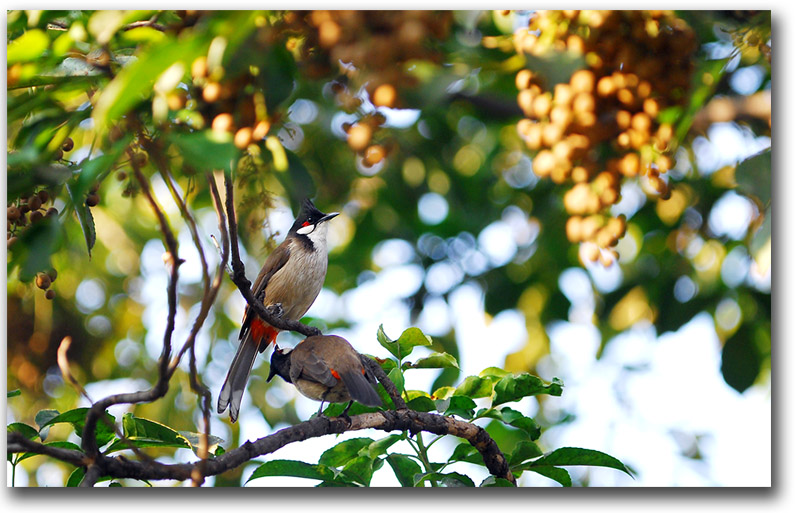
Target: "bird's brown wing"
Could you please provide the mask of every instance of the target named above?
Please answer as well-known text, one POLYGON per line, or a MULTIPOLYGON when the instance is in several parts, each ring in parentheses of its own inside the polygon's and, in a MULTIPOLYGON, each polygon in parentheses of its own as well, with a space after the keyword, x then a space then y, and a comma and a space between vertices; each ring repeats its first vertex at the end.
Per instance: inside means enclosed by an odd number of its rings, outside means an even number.
POLYGON ((328 387, 332 387, 337 385, 338 381, 331 372, 331 368, 327 362, 314 351, 313 345, 300 345, 293 350, 290 374, 292 382, 296 383, 298 379, 301 379, 323 384, 328 387))
MULTIPOLYGON (((253 295, 257 298, 264 291, 272 276, 282 268, 286 264, 289 259, 291 251, 288 244, 281 244, 269 255, 251 289, 253 295)), ((245 309, 242 325, 238 339, 242 340, 245 336, 250 327, 251 322, 258 314, 251 310, 248 304, 245 309)))

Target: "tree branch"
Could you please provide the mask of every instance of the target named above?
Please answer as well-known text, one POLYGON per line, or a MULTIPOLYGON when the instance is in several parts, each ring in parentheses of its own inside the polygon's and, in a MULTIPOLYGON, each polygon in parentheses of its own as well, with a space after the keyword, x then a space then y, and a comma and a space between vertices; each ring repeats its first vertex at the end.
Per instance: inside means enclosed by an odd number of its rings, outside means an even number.
MULTIPOLYGON (((451 435, 467 440, 480 453, 487 468, 491 474, 515 483, 515 479, 502 452, 494 441, 484 429, 472 423, 436 414, 405 409, 398 411, 381 411, 353 416, 348 419, 341 417, 318 417, 281 430, 252 442, 246 442, 241 446, 218 457, 207 460, 201 471, 204 476, 216 475, 230 470, 257 457, 272 453, 291 443, 327 435, 367 429, 377 429, 388 432, 395 431, 408 431, 413 434, 424 431, 439 435, 451 435)), ((102 475, 114 478, 127 478, 153 480, 167 479, 184 481, 191 478, 198 468, 195 463, 177 464, 166 464, 150 461, 133 461, 121 456, 112 457, 102 456, 93 463, 102 469, 102 475)), ((54 448, 26 439, 18 433, 9 433, 9 452, 35 452, 51 456, 78 465, 85 465, 81 452, 54 448)))
POLYGON ((165 330, 162 354, 160 358, 159 375, 158 380, 150 390, 112 395, 94 403, 88 412, 82 435, 82 448, 91 459, 99 458, 99 449, 97 445, 95 429, 98 420, 108 407, 116 404, 127 403, 152 402, 166 394, 169 384, 169 357, 171 353, 171 340, 174 329, 177 309, 177 293, 178 267, 183 261, 178 258, 177 242, 170 228, 163 211, 152 195, 148 183, 129 147, 128 151, 134 173, 146 197, 158 220, 170 256, 171 272, 167 290, 168 296, 168 310, 167 325, 165 330))

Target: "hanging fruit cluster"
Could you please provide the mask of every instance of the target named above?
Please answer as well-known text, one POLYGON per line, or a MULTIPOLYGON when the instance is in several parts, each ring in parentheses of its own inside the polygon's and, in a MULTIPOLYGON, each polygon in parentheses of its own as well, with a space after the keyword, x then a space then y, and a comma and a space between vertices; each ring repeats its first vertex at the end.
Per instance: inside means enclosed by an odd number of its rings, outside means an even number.
POLYGON ((416 78, 407 71, 406 62, 412 60, 440 61, 440 55, 433 45, 426 44, 432 39, 441 40, 449 35, 453 12, 419 11, 339 11, 318 10, 287 12, 283 18, 287 32, 296 34, 296 38, 289 38, 289 45, 295 47, 300 53, 305 73, 312 77, 326 76, 332 72, 341 72, 347 79, 333 82, 331 90, 344 110, 361 114, 359 121, 343 127, 347 134, 347 141, 352 150, 362 157, 362 164, 368 167, 382 161, 387 152, 387 146, 373 142, 375 133, 386 120, 379 114, 362 112, 362 87, 374 107, 400 107, 398 89, 416 86, 416 78))
POLYGON ((266 137, 270 127, 264 94, 259 89, 256 76, 249 70, 236 76, 226 76, 226 69, 221 65, 209 64, 208 58, 204 56, 198 58, 192 63, 191 70, 192 84, 188 92, 182 89, 177 89, 166 96, 168 108, 177 112, 187 107, 187 98, 191 102, 185 121, 194 128, 210 126, 213 131, 233 134, 234 144, 240 149, 245 149, 252 143, 258 142, 266 137), (192 112, 199 113, 201 117, 191 116, 192 112))
MULTIPOLYGON (((7 248, 11 247, 18 241, 18 236, 27 226, 36 224, 46 217, 58 216, 58 209, 53 206, 47 208, 46 204, 52 200, 51 195, 47 190, 42 189, 29 194, 22 194, 19 198, 13 199, 7 207, 7 248)), ((60 148, 56 149, 52 157, 54 161, 62 161, 64 153, 72 151, 74 147, 74 141, 68 136, 62 143, 60 148)))
POLYGON ((661 175, 672 167, 673 126, 657 121, 659 113, 668 108, 685 103, 695 46, 694 33, 684 21, 667 11, 565 11, 539 11, 530 18, 529 26, 516 31, 513 39, 516 52, 538 57, 564 51, 583 56, 587 68, 575 71, 566 83, 548 84, 532 69, 521 69, 516 76, 518 103, 525 116, 517 125, 518 132, 528 148, 536 152, 532 165, 534 173, 541 177, 549 177, 556 183, 572 182, 574 186, 564 195, 564 205, 570 216, 566 229, 570 242, 586 242, 588 259, 610 265, 617 254, 611 249, 626 230, 625 218, 608 218, 607 208, 618 201, 622 178, 644 177, 651 189, 663 198, 669 197, 669 186, 661 175))

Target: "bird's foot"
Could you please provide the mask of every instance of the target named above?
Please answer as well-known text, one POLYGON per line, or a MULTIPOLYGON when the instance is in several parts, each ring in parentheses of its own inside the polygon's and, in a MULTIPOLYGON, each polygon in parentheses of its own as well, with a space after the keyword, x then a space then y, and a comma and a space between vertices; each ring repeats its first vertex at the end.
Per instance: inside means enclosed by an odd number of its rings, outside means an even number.
POLYGON ((270 305, 266 307, 267 312, 271 315, 278 318, 282 317, 284 315, 284 311, 283 307, 281 303, 276 303, 270 305))

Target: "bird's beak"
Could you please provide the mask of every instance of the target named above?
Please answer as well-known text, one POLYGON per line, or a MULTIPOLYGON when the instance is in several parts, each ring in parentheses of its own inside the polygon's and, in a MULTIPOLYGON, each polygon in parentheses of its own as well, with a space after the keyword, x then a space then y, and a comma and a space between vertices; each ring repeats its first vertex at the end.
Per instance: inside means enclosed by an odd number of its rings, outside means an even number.
POLYGON ((270 382, 271 380, 276 374, 274 365, 270 365, 270 371, 267 379, 266 382, 270 382))
POLYGON ((317 224, 327 221, 339 215, 339 212, 335 212, 327 214, 320 219, 317 224))

